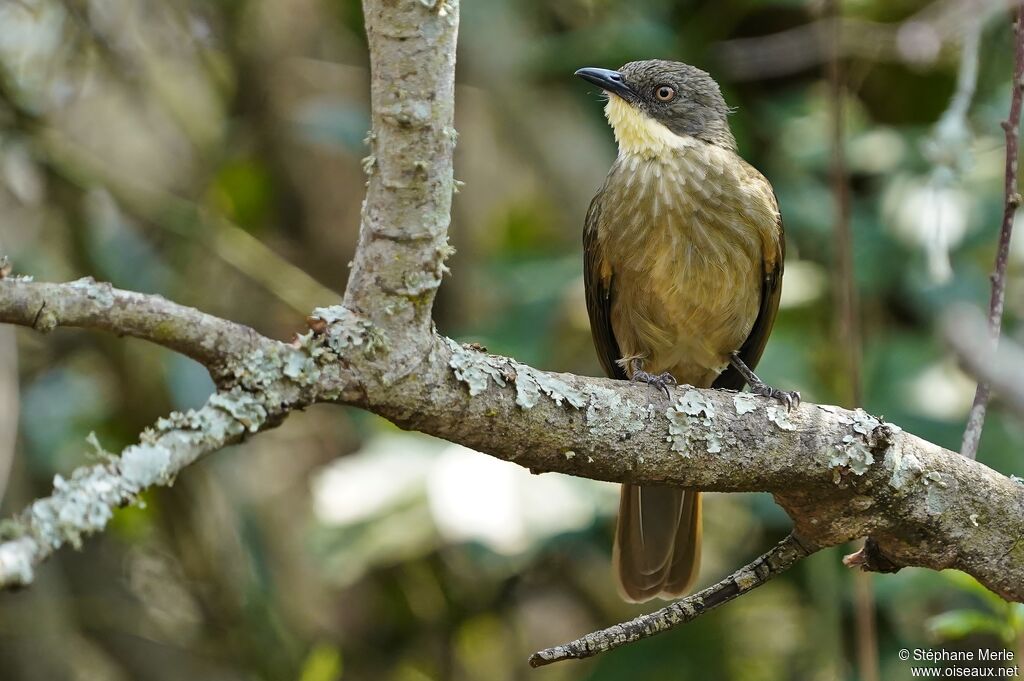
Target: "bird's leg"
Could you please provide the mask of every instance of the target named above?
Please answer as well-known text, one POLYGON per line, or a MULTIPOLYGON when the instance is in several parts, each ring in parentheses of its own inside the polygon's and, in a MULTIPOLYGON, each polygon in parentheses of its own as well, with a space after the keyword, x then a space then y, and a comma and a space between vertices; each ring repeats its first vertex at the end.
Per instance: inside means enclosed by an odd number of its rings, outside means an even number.
POLYGON ((746 365, 737 352, 733 352, 730 356, 730 363, 743 377, 750 387, 752 393, 768 397, 778 401, 786 406, 787 411, 799 407, 802 400, 798 391, 782 391, 765 383, 746 365))
POLYGON ((665 393, 666 397, 671 397, 668 387, 678 384, 675 378, 670 372, 664 372, 658 375, 651 374, 643 370, 643 364, 641 359, 633 359, 630 363, 631 373, 630 380, 637 382, 644 382, 665 393))

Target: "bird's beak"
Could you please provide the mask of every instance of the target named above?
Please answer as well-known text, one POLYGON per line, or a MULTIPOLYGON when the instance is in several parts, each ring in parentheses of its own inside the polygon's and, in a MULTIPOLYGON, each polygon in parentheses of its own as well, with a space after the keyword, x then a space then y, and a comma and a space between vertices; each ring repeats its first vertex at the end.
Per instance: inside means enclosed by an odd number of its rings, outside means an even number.
POLYGON ((635 97, 635 93, 625 84, 622 74, 617 71, 599 68, 589 67, 576 70, 575 75, 587 81, 596 85, 606 91, 620 96, 626 99, 631 99, 635 97))

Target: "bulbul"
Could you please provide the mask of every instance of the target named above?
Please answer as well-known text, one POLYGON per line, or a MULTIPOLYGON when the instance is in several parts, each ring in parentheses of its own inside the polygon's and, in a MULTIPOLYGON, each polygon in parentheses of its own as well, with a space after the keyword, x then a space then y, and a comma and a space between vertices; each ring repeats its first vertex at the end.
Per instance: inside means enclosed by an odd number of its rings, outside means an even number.
MULTIPOLYGON (((783 225, 771 183, 739 156, 727 118, 730 112, 717 83, 706 72, 685 63, 655 60, 628 63, 617 71, 583 67, 575 74, 605 90, 608 97, 605 112, 619 148, 617 157, 587 213, 583 238, 586 298, 593 338, 602 366, 610 377, 646 382, 666 392, 675 383, 740 390, 748 383, 753 392, 778 399, 789 407, 799 403, 799 394, 780 391, 761 382, 752 371, 761 355, 774 322, 780 298, 784 255, 783 225)), ((684 594, 698 576, 701 548, 701 502, 700 491, 624 484, 622 490, 612 559, 623 596, 632 602, 684 594)))

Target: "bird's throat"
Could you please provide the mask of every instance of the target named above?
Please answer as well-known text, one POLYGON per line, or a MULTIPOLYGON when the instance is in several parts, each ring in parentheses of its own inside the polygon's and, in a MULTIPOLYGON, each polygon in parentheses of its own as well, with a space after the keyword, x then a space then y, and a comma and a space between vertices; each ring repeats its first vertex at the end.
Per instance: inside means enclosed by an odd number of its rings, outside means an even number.
POLYGON ((664 125, 616 95, 610 95, 605 108, 605 114, 613 130, 620 153, 651 158, 664 158, 675 150, 688 146, 695 141, 691 138, 675 134, 664 125))

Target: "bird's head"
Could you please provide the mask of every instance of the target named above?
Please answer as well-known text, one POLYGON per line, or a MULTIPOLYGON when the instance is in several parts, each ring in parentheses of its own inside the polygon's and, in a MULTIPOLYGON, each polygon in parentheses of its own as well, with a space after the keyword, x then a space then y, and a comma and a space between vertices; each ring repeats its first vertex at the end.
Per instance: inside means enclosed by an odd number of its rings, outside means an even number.
POLYGON ((735 142, 727 120, 729 109, 715 80, 706 72, 685 63, 661 60, 629 62, 616 71, 599 68, 583 68, 576 71, 576 75, 602 88, 610 96, 605 110, 621 151, 660 154, 667 148, 681 144, 687 139, 700 141, 735 150, 735 142))

